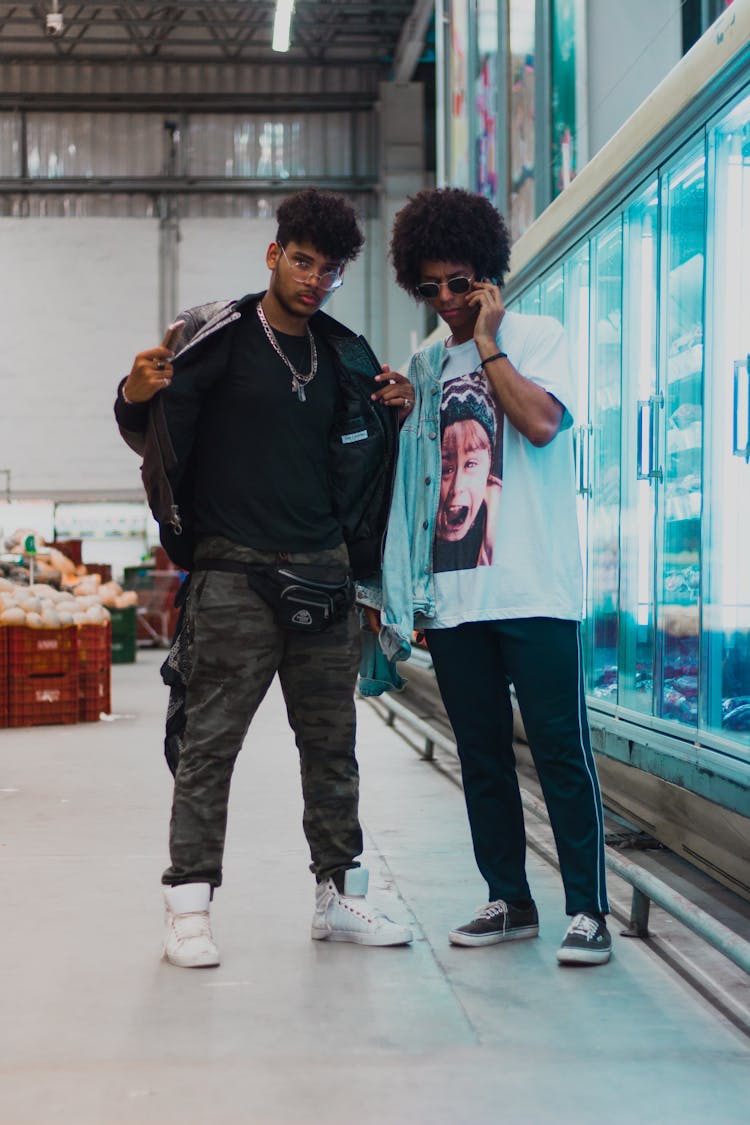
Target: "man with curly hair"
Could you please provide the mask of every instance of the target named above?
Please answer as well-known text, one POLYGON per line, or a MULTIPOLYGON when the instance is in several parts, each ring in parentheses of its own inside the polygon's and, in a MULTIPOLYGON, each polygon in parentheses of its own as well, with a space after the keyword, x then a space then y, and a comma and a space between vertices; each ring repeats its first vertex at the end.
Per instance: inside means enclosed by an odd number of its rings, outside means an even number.
POLYGON ((449 941, 461 946, 479 946, 537 936, 539 919, 526 876, 524 819, 513 750, 513 722, 509 682, 513 683, 554 832, 570 922, 557 955, 560 964, 600 964, 609 960, 602 804, 586 716, 580 638, 582 571, 578 539, 571 432, 574 391, 562 325, 551 319, 505 311, 501 290, 510 259, 509 237, 502 217, 486 198, 458 189, 420 191, 396 216, 390 249, 399 285, 417 299, 425 300, 450 329, 450 335, 414 355, 408 371, 416 402, 401 428, 399 460, 384 557, 381 645, 389 658, 403 659, 414 627, 425 633, 442 698, 456 736, 475 856, 490 896, 471 921, 450 931, 449 941), (487 545, 487 504, 467 487, 457 488, 458 450, 453 434, 457 420, 473 427, 474 441, 462 444, 461 457, 485 485, 489 471, 503 490, 487 545), (458 541, 474 533, 473 545, 444 564, 446 534, 458 541))
MULTIPOLYGON (((177 337, 139 353, 118 391, 115 413, 124 439, 144 457, 142 479, 171 559, 190 571, 181 624, 163 674, 172 687, 166 753, 175 777, 170 833, 171 863, 163 875, 166 916, 165 959, 181 968, 219 965, 208 912, 213 890, 221 884, 230 777, 251 721, 274 676, 278 675, 299 752, 304 805, 303 822, 317 884, 311 937, 383 946, 407 944, 413 935, 367 902, 367 871, 357 862, 363 846, 358 810, 354 690, 360 659, 360 632, 351 597, 351 580, 378 570, 397 443, 397 420, 405 417, 406 380, 376 363, 365 341, 320 310, 364 242, 355 211, 342 196, 309 188, 286 199, 277 210, 277 233, 265 256, 271 279, 266 292, 186 310, 173 327, 177 337)), ((269 840, 269 858, 287 842, 269 840)))

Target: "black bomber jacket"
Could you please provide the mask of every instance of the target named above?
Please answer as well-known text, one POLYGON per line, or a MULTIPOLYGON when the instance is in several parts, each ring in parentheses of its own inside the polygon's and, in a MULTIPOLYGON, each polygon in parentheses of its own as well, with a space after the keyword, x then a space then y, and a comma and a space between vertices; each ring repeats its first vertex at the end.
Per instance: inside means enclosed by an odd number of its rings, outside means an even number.
MULTIPOLYGON (((263 293, 248 295, 236 301, 215 302, 180 312, 178 319, 185 322, 175 346, 174 377, 180 380, 180 395, 170 399, 169 392, 160 392, 147 404, 131 404, 124 402, 121 381, 114 412, 122 437, 143 459, 141 473, 149 505, 160 528, 161 541, 175 565, 191 570, 194 549, 193 472, 192 453, 204 399, 225 370, 228 353, 228 325, 253 312, 263 293)), ((328 448, 335 514, 341 525, 355 579, 363 579, 379 571, 398 445, 398 427, 394 412, 370 399, 380 366, 365 339, 320 311, 309 322, 314 332, 325 338, 334 355, 341 393, 328 448)))

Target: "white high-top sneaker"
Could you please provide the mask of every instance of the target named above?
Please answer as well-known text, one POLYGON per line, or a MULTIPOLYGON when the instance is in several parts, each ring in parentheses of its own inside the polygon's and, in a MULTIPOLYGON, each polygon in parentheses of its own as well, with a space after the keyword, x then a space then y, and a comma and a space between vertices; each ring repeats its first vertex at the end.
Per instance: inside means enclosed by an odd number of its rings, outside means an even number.
POLYGON ((166 930, 163 957, 177 967, 207 967, 220 965, 220 957, 212 935, 209 912, 211 888, 209 883, 189 883, 163 889, 166 908, 166 930))
POLYGON ((345 871, 344 894, 339 892, 333 879, 317 884, 315 910, 310 937, 315 940, 345 941, 374 946, 387 946, 408 944, 413 940, 410 928, 395 923, 378 909, 367 903, 366 896, 369 878, 368 870, 361 868, 356 868, 345 871))

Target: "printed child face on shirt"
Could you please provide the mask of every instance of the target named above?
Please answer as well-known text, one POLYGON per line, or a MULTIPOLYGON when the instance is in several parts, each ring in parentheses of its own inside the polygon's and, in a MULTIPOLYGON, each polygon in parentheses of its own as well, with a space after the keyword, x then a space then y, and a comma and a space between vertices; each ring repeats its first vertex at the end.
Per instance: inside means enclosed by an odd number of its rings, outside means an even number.
POLYGON ((441 473, 440 494, 434 542, 433 561, 435 572, 465 570, 492 564, 500 495, 502 487, 502 426, 500 417, 483 375, 473 371, 465 376, 449 380, 444 385, 441 406, 441 473))
POLYGON ((477 420, 467 419, 450 424, 444 431, 441 450, 442 468, 439 506, 436 530, 437 537, 444 540, 455 541, 462 539, 472 526, 484 501, 491 470, 492 449, 487 432, 477 420))

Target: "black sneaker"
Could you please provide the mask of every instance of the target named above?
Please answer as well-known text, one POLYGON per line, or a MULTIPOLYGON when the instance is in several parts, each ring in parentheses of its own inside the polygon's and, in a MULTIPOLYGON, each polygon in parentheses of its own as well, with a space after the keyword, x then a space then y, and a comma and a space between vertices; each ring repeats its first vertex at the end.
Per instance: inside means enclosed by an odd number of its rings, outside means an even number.
POLYGON ((610 934, 604 921, 597 917, 588 913, 579 913, 572 919, 557 953, 557 960, 562 964, 604 964, 610 959, 612 943, 610 934))
POLYGON ((524 909, 515 907, 502 900, 497 900, 480 907, 473 920, 449 933, 449 941, 453 944, 467 946, 477 946, 535 937, 538 936, 539 929, 537 909, 533 902, 530 907, 524 909))

